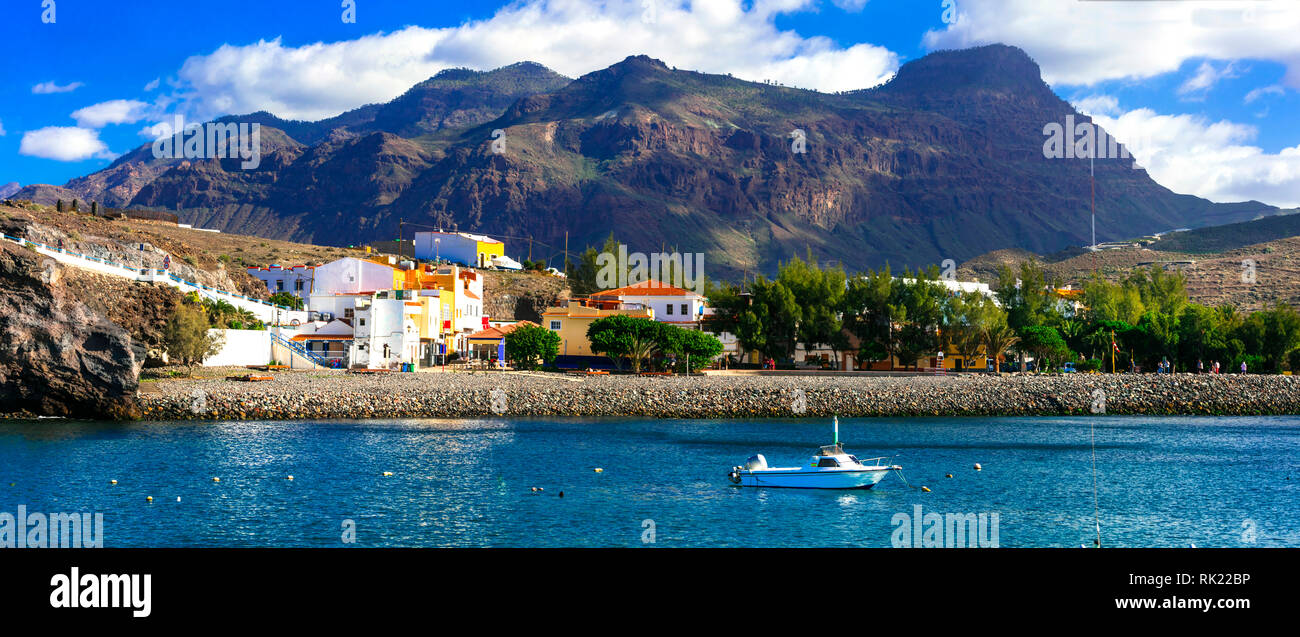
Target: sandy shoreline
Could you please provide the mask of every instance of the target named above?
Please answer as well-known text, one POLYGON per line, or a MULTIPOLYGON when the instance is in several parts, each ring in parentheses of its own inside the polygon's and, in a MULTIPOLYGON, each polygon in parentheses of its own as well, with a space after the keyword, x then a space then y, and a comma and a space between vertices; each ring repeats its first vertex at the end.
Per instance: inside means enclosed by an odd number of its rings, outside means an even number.
POLYGON ((750 376, 668 377, 605 376, 578 378, 556 374, 390 374, 379 376, 298 372, 276 374, 273 381, 258 383, 235 382, 217 378, 160 380, 142 383, 140 399, 144 420, 356 419, 361 418, 524 416, 628 416, 658 418, 738 418, 759 417, 1073 415, 1095 413, 1103 398, 1105 414, 1202 415, 1300 415, 1300 379, 1285 376, 1141 375, 1111 375, 903 377, 759 377, 750 376))

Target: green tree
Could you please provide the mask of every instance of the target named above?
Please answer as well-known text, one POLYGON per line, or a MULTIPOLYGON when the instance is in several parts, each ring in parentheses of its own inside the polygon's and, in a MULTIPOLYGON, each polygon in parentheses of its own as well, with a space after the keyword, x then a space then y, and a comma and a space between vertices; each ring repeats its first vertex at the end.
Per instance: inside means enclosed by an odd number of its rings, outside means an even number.
POLYGON ((989 326, 984 335, 986 350, 994 360, 994 367, 998 374, 1001 374, 1001 361, 1005 352, 1018 344, 1020 339, 1016 331, 1007 324, 1005 314, 999 319, 995 319, 989 326))
POLYGON ((895 351, 901 363, 911 363, 914 368, 917 360, 923 356, 937 352, 939 347, 938 328, 943 316, 943 309, 947 293, 945 288, 937 283, 939 272, 938 267, 932 267, 914 274, 905 270, 903 277, 893 287, 893 297, 891 301, 891 313, 896 312, 903 324, 896 332, 895 351))
POLYGON ((1072 354, 1065 342, 1055 328, 1040 325, 1036 326, 1028 326, 1020 330, 1020 348, 1032 354, 1035 358, 1037 369, 1040 373, 1052 369, 1052 363, 1069 359, 1072 354))
POLYGON ((999 266, 996 293, 1008 315, 1008 324, 1019 332, 1025 327, 1044 324, 1055 311, 1054 305, 1055 299, 1050 290, 1061 286, 1058 281, 1050 281, 1044 270, 1033 259, 1020 263, 1018 270, 1014 270, 1008 266, 999 266))
POLYGON ((505 356, 518 369, 531 370, 549 364, 555 360, 558 355, 561 338, 556 332, 540 326, 524 325, 513 330, 505 336, 505 356))
POLYGON ((664 324, 659 333, 659 351, 672 355, 678 359, 678 368, 685 370, 689 359, 689 372, 695 372, 707 365, 723 351, 723 345, 716 337, 700 331, 664 324))
POLYGON ((597 279, 600 268, 598 261, 602 253, 609 254, 617 258, 619 245, 612 232, 600 250, 589 246, 579 257, 577 263, 568 262, 568 282, 575 295, 589 295, 601 291, 597 279))
POLYGON ((842 308, 845 294, 846 275, 842 267, 821 268, 810 252, 806 260, 795 258, 781 266, 776 280, 790 292, 799 311, 796 321, 797 342, 803 344, 806 350, 811 350, 823 345, 831 348, 838 364, 839 352, 847 347, 847 340, 843 334, 842 308))
POLYGON ((269 302, 275 305, 286 307, 295 310, 301 310, 303 307, 303 300, 299 297, 289 292, 278 292, 270 296, 269 302))
MULTIPOLYGON (((986 348, 988 332, 999 324, 1006 325, 1005 314, 989 297, 977 292, 959 292, 950 297, 944 305, 943 318, 943 336, 947 346, 962 359, 964 365, 969 368, 969 362, 978 356, 981 349, 986 348)), ((992 350, 985 350, 991 358, 997 355, 992 350)))
POLYGON ((903 308, 889 304, 893 296, 894 281, 888 265, 878 271, 869 270, 849 278, 841 307, 843 325, 859 340, 858 358, 867 361, 886 360, 895 352, 893 330, 895 322, 902 320, 903 308))
POLYGON ((207 358, 219 352, 224 344, 224 334, 208 334, 210 323, 202 308, 189 303, 181 303, 176 308, 164 327, 164 348, 170 360, 187 366, 187 372, 191 377, 194 364, 200 364, 207 358))
POLYGON ((593 320, 587 329, 587 337, 593 352, 607 356, 612 360, 617 368, 621 369, 621 361, 625 358, 630 359, 633 372, 640 372, 643 362, 657 352, 662 341, 660 332, 665 325, 654 320, 623 315, 614 315, 593 320))

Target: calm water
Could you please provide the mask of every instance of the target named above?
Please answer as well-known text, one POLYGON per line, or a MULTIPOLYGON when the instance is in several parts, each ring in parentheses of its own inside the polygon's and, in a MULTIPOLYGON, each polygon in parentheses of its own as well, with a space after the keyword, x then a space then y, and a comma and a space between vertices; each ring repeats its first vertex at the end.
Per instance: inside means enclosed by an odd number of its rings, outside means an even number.
MULTIPOLYGON (((773 466, 800 463, 830 437, 829 423, 807 420, 699 421, 540 419, 123 424, 0 421, 0 511, 103 512, 105 546, 340 546, 343 520, 355 521, 357 546, 642 546, 643 520, 654 520, 655 546, 890 546, 893 515, 922 504, 926 513, 998 513, 1001 546, 1077 546, 1093 538, 1093 500, 1089 422, 1086 418, 843 419, 840 439, 859 457, 894 453, 910 484, 933 489, 926 494, 891 475, 872 491, 773 490, 731 487, 724 473, 754 452, 764 453, 773 466)), ((1110 417, 1095 420, 1103 542, 1110 546, 1250 546, 1243 521, 1254 530, 1255 546, 1300 546, 1300 418, 1164 418, 1110 417)))

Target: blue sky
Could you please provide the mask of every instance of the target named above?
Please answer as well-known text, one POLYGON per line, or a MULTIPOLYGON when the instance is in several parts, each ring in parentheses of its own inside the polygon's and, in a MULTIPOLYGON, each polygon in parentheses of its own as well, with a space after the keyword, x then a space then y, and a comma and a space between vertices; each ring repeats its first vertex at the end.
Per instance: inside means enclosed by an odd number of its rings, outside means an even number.
POLYGON ((0 106, 0 182, 60 183, 106 166, 112 158, 149 140, 147 128, 180 112, 193 119, 265 109, 288 118, 318 119, 370 102, 386 101, 441 69, 454 66, 488 69, 527 58, 573 77, 641 52, 676 66, 825 90, 866 87, 887 80, 900 64, 937 49, 1001 42, 1022 47, 1038 61, 1054 91, 1090 114, 1128 145, 1157 180, 1171 188, 1225 202, 1253 198, 1283 206, 1300 206, 1300 2, 1209 0, 1193 2, 1083 2, 1064 0, 520 0, 513 3, 355 0, 355 23, 344 23, 344 0, 196 0, 184 4, 164 1, 18 0, 6 2, 8 49, 31 54, 5 57, 2 74, 10 96, 0 106), (54 2, 54 23, 42 22, 49 2, 54 2))

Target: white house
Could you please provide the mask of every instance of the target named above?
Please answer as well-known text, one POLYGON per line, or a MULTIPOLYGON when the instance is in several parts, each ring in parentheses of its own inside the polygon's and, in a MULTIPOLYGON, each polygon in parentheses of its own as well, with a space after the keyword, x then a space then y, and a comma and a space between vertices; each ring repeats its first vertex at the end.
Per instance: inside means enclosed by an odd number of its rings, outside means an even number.
POLYGON ((431 261, 435 260, 473 267, 487 267, 493 265, 493 258, 504 256, 504 243, 488 236, 461 232, 416 232, 414 240, 414 256, 419 259, 431 261))
POLYGON ((400 363, 419 363, 426 353, 421 346, 420 327, 422 304, 419 300, 412 300, 415 291, 390 291, 377 292, 356 302, 353 315, 353 336, 350 353, 352 365, 370 368, 391 368, 400 363))
POLYGON ((603 305, 616 301, 627 307, 647 308, 653 310, 654 320, 677 324, 682 327, 697 328, 707 309, 707 298, 698 293, 654 280, 647 280, 619 288, 598 292, 590 296, 591 300, 603 305))
POLYGON ((314 267, 303 265, 285 267, 274 264, 266 268, 254 267, 246 268, 249 274, 263 281, 272 294, 287 292, 293 294, 306 302, 311 293, 314 267))
POLYGON ((345 257, 314 268, 314 273, 310 295, 349 294, 393 289, 395 281, 396 267, 373 261, 351 257, 345 257))

